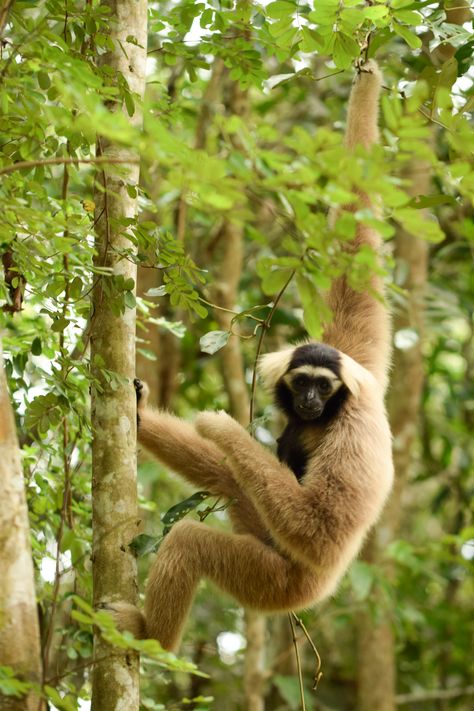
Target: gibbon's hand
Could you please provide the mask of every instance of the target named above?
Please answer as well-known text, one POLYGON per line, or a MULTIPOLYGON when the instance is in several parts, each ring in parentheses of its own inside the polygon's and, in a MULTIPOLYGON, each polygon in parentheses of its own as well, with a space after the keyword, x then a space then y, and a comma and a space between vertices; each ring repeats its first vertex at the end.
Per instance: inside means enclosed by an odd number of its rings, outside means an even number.
POLYGON ((149 389, 148 385, 136 377, 133 382, 135 387, 137 402, 137 406, 138 410, 144 410, 147 404, 149 393, 149 389))

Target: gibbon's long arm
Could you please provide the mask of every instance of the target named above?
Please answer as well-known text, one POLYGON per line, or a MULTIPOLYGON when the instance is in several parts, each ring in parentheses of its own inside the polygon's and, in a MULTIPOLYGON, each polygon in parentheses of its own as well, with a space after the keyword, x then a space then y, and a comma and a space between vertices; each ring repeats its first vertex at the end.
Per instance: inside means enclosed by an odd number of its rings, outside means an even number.
MULTIPOLYGON (((382 279, 378 276, 373 276, 363 292, 358 292, 350 287, 345 276, 334 281, 327 297, 327 302, 333 315, 333 320, 325 330, 322 341, 345 353, 372 372, 385 391, 387 383, 387 371, 389 366, 391 337, 390 330, 390 319, 383 301, 384 291, 382 279), (375 293, 368 293, 371 289, 375 293)), ((371 60, 361 67, 355 78, 349 102, 345 143, 350 150, 356 150, 358 145, 368 149, 379 140, 378 122, 379 102, 382 80, 382 76, 376 63, 371 60)), ((347 249, 354 253, 363 245, 368 245, 380 256, 382 242, 380 236, 370 227, 358 223, 356 237, 347 249)), ((373 208, 372 196, 367 195, 362 184, 354 186, 354 191, 360 195, 363 203, 373 208)), ((343 208, 352 211, 357 209, 357 205, 343 208)))

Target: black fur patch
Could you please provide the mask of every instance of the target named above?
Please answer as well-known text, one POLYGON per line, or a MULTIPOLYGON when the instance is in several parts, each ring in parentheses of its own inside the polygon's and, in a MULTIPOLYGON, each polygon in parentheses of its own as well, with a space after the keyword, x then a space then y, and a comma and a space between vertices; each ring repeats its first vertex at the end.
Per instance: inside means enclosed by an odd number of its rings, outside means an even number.
MULTIPOLYGON (((276 384, 275 393, 276 403, 288 418, 288 424, 278 441, 278 457, 281 461, 285 462, 299 480, 304 476, 308 458, 300 441, 300 434, 313 424, 318 426, 329 424, 332 419, 336 417, 349 395, 349 389, 343 384, 327 402, 320 417, 310 422, 301 420, 296 413, 293 406, 293 395, 290 389, 282 379, 276 384)), ((336 349, 321 343, 312 343, 298 347, 294 352, 289 365, 288 372, 304 365, 329 368, 340 379, 340 358, 339 353, 336 349)))
POLYGON ((323 343, 311 343, 300 346, 296 348, 291 359, 288 370, 290 371, 304 365, 320 366, 328 368, 340 378, 340 359, 339 352, 335 349, 323 343))
POLYGON ((280 461, 284 462, 294 473, 299 481, 304 475, 306 470, 306 466, 308 458, 303 448, 299 443, 298 428, 289 423, 278 440, 277 455, 280 461))

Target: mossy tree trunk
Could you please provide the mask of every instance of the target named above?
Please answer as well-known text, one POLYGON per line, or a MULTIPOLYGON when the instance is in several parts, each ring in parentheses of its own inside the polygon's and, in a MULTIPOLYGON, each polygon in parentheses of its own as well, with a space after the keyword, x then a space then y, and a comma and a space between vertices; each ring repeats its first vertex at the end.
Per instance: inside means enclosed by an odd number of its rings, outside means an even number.
MULTIPOLYGON (((137 603, 136 561, 128 545, 137 532, 136 454, 136 400, 132 381, 135 374, 135 311, 128 302, 118 306, 120 299, 109 276, 99 276, 94 287, 91 338, 91 354, 92 372, 96 380, 92 389, 93 465, 93 605, 119 600, 137 603)), ((122 220, 136 217, 137 203, 127 190, 128 186, 138 186, 139 167, 131 163, 124 172, 108 167, 98 173, 99 188, 96 192, 96 266, 109 268, 113 276, 136 282, 136 267, 132 260, 122 256, 124 251, 133 249, 122 220)), ((110 35, 115 47, 100 60, 125 78, 132 93, 143 96, 145 85, 147 26, 147 2, 143 0, 109 0, 102 5, 110 7, 111 26, 110 35)), ((112 648, 97 634, 95 639, 92 708, 96 711, 120 709, 138 709, 139 701, 138 680, 138 657, 133 653, 112 648)), ((98 138, 98 151, 110 158, 137 159, 131 152, 98 138)), ((130 120, 134 125, 140 125, 142 118, 137 109, 130 120)), ((121 102, 109 106, 111 112, 124 111, 121 102)))
MULTIPOLYGON (((18 442, 3 364, 2 352, 0 343, 0 549, 0 665, 12 667, 16 678, 37 684, 41 684, 41 660, 38 622, 28 516, 18 442)), ((43 706, 34 693, 20 698, 0 694, 0 709, 7 711, 39 711, 43 706)))

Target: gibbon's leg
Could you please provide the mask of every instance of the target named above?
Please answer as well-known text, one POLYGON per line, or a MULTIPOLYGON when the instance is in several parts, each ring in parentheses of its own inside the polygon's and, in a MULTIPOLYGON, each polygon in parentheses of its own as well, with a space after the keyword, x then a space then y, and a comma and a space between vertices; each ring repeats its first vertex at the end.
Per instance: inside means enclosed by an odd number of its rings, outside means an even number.
POLYGON ((185 622, 199 581, 203 577, 212 581, 244 606, 266 611, 286 610, 305 606, 314 599, 317 585, 314 573, 307 568, 284 558, 274 549, 257 540, 253 536, 232 534, 217 531, 201 523, 190 521, 181 521, 174 526, 163 542, 151 569, 145 597, 145 613, 147 635, 159 640, 164 648, 174 650, 179 644, 185 622))
MULTIPOLYGON (((229 513, 237 533, 251 533, 263 541, 268 541, 270 537, 253 504, 234 478, 226 459, 226 454, 212 442, 201 437, 192 425, 168 413, 154 411, 146 407, 146 392, 138 401, 138 413, 139 417, 138 436, 139 441, 164 464, 182 475, 193 484, 209 491, 214 495, 227 497, 231 502, 229 513)), ((137 390, 141 386, 136 384, 137 390)))
POLYGON ((224 412, 204 412, 197 416, 196 429, 204 436, 213 441, 226 452, 232 467, 232 472, 240 485, 247 493, 273 537, 288 550, 310 550, 312 546, 312 536, 310 532, 317 526, 315 504, 315 492, 310 497, 304 484, 300 485, 290 470, 254 439, 232 418, 224 412))

